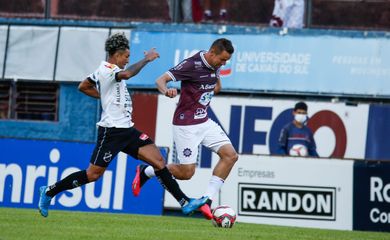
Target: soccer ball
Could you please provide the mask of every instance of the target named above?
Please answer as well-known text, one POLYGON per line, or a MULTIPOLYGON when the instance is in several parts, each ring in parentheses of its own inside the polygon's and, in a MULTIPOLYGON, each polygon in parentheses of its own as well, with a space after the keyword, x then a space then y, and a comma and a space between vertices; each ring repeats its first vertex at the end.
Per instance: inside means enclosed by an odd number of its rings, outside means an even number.
POLYGON ((302 157, 308 156, 308 152, 307 147, 301 144, 296 144, 294 145, 293 145, 289 151, 289 155, 292 156, 304 156, 302 157))
POLYGON ((230 207, 226 205, 222 205, 217 207, 213 210, 213 217, 212 222, 215 227, 230 228, 232 228, 236 220, 236 214, 234 210, 230 207))

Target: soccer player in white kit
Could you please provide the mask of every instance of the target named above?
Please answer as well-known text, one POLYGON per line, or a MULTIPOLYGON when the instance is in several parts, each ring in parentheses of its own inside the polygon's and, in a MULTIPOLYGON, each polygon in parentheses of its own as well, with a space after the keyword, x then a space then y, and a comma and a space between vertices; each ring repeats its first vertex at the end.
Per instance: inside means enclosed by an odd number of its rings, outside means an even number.
MULTIPOLYGON (((226 134, 218 124, 208 118, 207 110, 213 95, 219 92, 221 88, 221 84, 219 74, 219 68, 227 62, 231 57, 234 51, 231 41, 223 38, 215 40, 208 51, 200 51, 193 56, 188 58, 169 70, 157 79, 156 83, 159 91, 166 96, 172 98, 178 94, 176 88, 167 88, 168 81, 181 81, 181 92, 179 102, 176 108, 173 119, 173 135, 178 155, 179 164, 169 164, 168 168, 174 177, 181 180, 188 180, 194 175, 196 167, 196 161, 198 153, 198 146, 201 144, 207 147, 219 155, 220 159, 213 170, 213 173, 204 196, 209 198, 208 204, 203 205, 200 209, 204 216, 208 219, 212 219, 212 214, 210 208, 213 197, 221 188, 224 182, 238 158, 238 156, 230 140, 226 134)), ((137 167, 137 173, 133 183, 133 192, 136 197, 138 195, 143 184, 151 177, 155 175, 150 166, 141 165, 137 167)))
POLYGON ((60 192, 78 187, 97 180, 101 177, 110 163, 120 151, 132 156, 134 158, 142 160, 152 166, 152 170, 158 178, 163 187, 172 194, 181 206, 184 214, 190 214, 201 206, 205 204, 208 199, 206 197, 198 199, 190 199, 180 189, 178 184, 166 166, 163 158, 159 150, 153 142, 146 134, 139 131, 135 128, 131 118, 132 110, 132 102, 125 81, 134 76, 148 63, 159 57, 159 54, 153 49, 145 52, 142 60, 125 68, 129 60, 130 53, 128 40, 124 34, 117 33, 108 38, 105 44, 105 49, 108 54, 108 60, 101 62, 97 70, 80 83, 79 90, 88 96, 100 99, 102 110, 101 118, 98 124, 98 139, 87 169, 73 173, 61 180, 50 186, 42 186, 39 188, 40 196, 38 207, 42 216, 47 217, 51 199, 60 192))

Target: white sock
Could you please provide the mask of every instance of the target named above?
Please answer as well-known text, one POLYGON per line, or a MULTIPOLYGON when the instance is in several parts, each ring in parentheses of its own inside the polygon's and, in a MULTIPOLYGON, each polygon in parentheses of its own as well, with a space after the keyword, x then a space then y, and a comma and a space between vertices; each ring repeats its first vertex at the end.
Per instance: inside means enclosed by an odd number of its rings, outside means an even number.
POLYGON ((210 200, 212 200, 216 193, 218 193, 222 186, 224 182, 224 180, 217 176, 213 175, 210 180, 206 191, 204 195, 205 196, 209 197, 210 200))
POLYGON ((144 171, 145 175, 150 178, 154 177, 155 175, 156 177, 154 169, 152 166, 147 166, 144 171))

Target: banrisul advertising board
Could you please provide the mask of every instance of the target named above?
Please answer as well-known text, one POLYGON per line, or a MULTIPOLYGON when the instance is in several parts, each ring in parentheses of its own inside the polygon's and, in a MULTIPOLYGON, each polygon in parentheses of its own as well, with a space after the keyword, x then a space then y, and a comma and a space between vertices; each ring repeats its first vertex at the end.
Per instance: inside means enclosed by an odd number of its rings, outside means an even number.
MULTIPOLYGON (((39 197, 38 188, 43 185, 50 185, 74 172, 87 168, 95 144, 52 141, 22 140, 12 139, 0 139, 0 149, 1 153, 0 160, 0 207, 37 208, 39 197)), ((142 191, 139 197, 133 197, 131 190, 131 183, 135 173, 135 166, 141 162, 121 153, 113 160, 101 178, 97 181, 84 186, 60 193, 52 200, 50 209, 85 211, 97 211, 146 214, 162 214, 162 203, 164 191, 157 180, 153 179, 142 191)), ((161 151, 166 156, 166 151, 161 151)))
POLYGON ((377 162, 373 163, 371 162, 355 161, 354 178, 354 209, 353 214, 354 218, 353 223, 354 230, 390 231, 390 163, 382 162, 377 162))
POLYGON ((288 218, 327 220, 334 221, 336 217, 335 205, 336 201, 336 189, 331 187, 321 187, 299 186, 265 184, 252 184, 240 183, 238 188, 239 190, 239 215, 288 218))

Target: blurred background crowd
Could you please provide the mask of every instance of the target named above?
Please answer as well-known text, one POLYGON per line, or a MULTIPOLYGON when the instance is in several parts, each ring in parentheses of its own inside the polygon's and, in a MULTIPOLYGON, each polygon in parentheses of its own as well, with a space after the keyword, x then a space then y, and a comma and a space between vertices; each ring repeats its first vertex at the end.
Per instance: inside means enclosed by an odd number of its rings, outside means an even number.
POLYGON ((390 29, 390 0, 255 0, 165 0, 83 0, 82 4, 76 0, 61 1, 57 0, 0 0, 0 17, 6 18, 13 17, 20 17, 62 19, 117 21, 126 22, 130 21, 155 22, 184 22, 228 24, 238 24, 268 26, 275 15, 276 8, 281 6, 287 11, 295 5, 300 5, 303 22, 302 26, 309 28, 319 28, 371 30, 385 30, 390 29))

